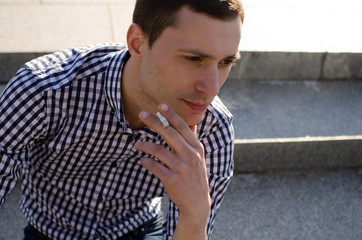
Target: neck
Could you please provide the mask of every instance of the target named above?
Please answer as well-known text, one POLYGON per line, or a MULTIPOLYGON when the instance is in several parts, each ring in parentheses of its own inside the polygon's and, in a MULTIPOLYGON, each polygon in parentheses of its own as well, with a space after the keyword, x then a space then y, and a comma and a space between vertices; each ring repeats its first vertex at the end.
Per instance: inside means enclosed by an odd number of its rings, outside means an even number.
POLYGON ((141 98, 139 94, 138 88, 139 74, 139 67, 136 61, 131 57, 126 63, 124 67, 122 75, 121 88, 121 92, 123 108, 125 117, 129 124, 132 129, 137 129, 141 128, 145 126, 140 120, 138 116, 141 111, 140 102, 141 102, 141 98))

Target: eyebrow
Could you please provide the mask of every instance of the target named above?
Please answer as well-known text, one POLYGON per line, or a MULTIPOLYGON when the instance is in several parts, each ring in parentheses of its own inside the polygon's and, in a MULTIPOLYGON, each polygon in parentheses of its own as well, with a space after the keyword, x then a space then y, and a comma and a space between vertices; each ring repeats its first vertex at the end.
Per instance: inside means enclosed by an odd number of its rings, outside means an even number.
MULTIPOLYGON (((182 52, 189 53, 202 58, 217 58, 213 56, 195 49, 180 49, 177 51, 182 52)), ((241 58, 241 53, 238 51, 237 53, 226 57, 223 59, 230 59, 237 60, 241 58)))

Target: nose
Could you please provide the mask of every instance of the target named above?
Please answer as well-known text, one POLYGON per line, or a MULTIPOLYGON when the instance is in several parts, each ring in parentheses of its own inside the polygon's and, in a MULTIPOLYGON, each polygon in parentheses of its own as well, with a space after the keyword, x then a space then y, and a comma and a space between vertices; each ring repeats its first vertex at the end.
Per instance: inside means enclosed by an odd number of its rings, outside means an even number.
POLYGON ((198 82, 196 83, 195 88, 200 92, 206 96, 210 97, 214 97, 218 94, 220 87, 220 78, 219 71, 218 67, 210 67, 206 69, 205 69, 200 73, 198 82))

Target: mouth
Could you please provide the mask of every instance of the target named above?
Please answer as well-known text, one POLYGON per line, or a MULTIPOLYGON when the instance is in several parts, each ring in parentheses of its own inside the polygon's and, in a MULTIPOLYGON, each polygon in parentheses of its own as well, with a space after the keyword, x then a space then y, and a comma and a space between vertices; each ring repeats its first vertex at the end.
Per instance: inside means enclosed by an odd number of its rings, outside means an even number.
POLYGON ((202 102, 198 102, 183 100, 190 109, 195 112, 201 113, 205 112, 207 108, 210 104, 210 103, 206 102, 208 103, 202 102))

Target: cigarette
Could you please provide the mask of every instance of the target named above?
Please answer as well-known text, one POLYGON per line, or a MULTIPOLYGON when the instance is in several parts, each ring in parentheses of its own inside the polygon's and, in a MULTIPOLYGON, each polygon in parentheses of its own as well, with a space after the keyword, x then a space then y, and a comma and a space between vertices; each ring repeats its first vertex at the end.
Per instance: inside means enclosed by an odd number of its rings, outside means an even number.
POLYGON ((162 123, 164 128, 167 128, 169 125, 169 123, 166 118, 161 115, 161 113, 157 112, 156 114, 159 119, 162 123))

